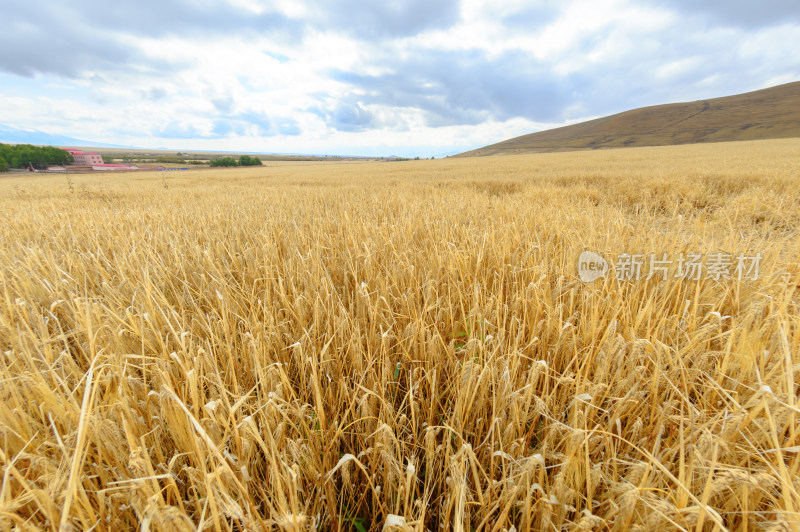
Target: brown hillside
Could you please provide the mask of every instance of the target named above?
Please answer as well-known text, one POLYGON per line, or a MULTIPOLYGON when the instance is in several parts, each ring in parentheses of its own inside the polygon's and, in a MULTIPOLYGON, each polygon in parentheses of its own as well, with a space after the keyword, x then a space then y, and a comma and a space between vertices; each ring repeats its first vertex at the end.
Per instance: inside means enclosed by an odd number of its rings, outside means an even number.
POLYGON ((660 105, 636 109, 581 123, 522 136, 460 154, 460 156, 481 156, 641 146, 651 146, 800 137, 800 81, 738 95, 692 102, 660 105))

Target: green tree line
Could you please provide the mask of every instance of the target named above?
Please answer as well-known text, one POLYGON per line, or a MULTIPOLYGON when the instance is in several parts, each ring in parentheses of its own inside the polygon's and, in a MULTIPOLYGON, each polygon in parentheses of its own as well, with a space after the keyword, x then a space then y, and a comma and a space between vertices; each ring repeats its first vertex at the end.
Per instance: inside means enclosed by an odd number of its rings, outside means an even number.
POLYGON ((247 155, 243 155, 237 160, 232 157, 224 157, 210 160, 210 165, 213 167, 223 167, 246 166, 261 166, 262 162, 259 157, 251 157, 247 155))
POLYGON ((70 163, 74 160, 71 155, 62 149, 48 146, 44 147, 38 147, 26 144, 9 145, 0 143, 0 172, 7 171, 11 168, 25 168, 29 166, 40 169, 52 165, 62 165, 70 163))

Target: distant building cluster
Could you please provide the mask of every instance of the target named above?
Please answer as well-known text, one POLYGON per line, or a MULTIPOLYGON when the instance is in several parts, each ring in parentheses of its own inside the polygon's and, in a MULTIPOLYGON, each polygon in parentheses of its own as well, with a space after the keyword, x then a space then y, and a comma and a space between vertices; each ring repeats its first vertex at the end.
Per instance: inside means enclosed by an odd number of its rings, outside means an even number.
POLYGON ((76 149, 64 149, 72 155, 75 164, 83 166, 87 166, 100 165, 104 164, 102 156, 93 152, 86 152, 76 149))
POLYGON ((72 155, 74 164, 80 166, 91 166, 93 170, 98 171, 129 170, 134 170, 139 168, 132 165, 108 164, 104 163, 101 155, 94 152, 87 152, 76 149, 64 149, 72 155))

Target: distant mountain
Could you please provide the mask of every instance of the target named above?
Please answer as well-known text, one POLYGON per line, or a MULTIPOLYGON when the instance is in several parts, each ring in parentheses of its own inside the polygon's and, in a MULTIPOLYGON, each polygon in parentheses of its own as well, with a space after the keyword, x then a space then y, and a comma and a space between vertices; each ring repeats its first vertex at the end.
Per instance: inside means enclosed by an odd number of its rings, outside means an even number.
POLYGON ((0 142, 19 144, 82 147, 98 147, 121 148, 127 148, 126 146, 122 146, 78 139, 61 135, 55 135, 33 130, 24 130, 0 124, 0 142))
POLYGON ((573 125, 526 135, 460 154, 456 156, 481 156, 582 150, 604 148, 665 145, 800 137, 800 81, 738 95, 685 103, 667 104, 641 108, 573 125))

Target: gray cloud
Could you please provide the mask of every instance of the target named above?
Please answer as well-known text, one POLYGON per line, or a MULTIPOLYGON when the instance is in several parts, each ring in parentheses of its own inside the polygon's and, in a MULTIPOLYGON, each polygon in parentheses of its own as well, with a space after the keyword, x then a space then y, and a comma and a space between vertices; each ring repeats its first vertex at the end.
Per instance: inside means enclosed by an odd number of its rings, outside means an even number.
POLYGON ((300 37, 302 25, 273 10, 256 16, 238 7, 217 3, 199 3, 186 0, 150 0, 107 2, 100 0, 77 0, 67 3, 55 3, 42 0, 8 0, 3 7, 5 25, 0 35, 0 70, 28 77, 41 73, 74 78, 91 71, 109 71, 172 72, 187 65, 178 65, 145 54, 132 42, 138 37, 196 36, 206 38, 210 36, 262 32, 291 41, 300 37))
POLYGON ((10 5, 3 7, 6 22, 0 36, 0 69, 19 75, 29 77, 38 72, 47 72, 71 78, 84 70, 104 70, 130 61, 135 53, 131 48, 95 32, 86 32, 65 20, 61 20, 54 11, 16 0, 11 0, 10 5))
POLYGON ((758 28, 800 21, 800 6, 796 0, 760 0, 756 2, 749 0, 652 0, 654 4, 667 9, 675 11, 682 17, 696 15, 701 16, 709 26, 733 26, 745 28, 758 28))
POLYGON ((40 1, 11 0, 3 8, 4 16, 7 23, 0 34, 0 70, 27 77, 31 77, 37 74, 53 74, 69 78, 79 77, 89 72, 117 72, 123 70, 134 73, 147 73, 171 71, 187 66, 148 55, 124 38, 132 31, 131 26, 115 20, 104 23, 89 20, 97 16, 94 11, 105 12, 107 6, 88 1, 69 3, 51 3, 40 1))
POLYGON ((167 97, 167 92, 165 88, 159 87, 152 87, 142 92, 142 97, 146 99, 154 101, 158 101, 163 99, 167 97))
POLYGON ((300 135, 302 131, 297 121, 290 117, 279 117, 271 118, 264 114, 259 112, 246 112, 214 120, 211 137, 224 137, 232 135, 242 136, 247 134, 248 127, 253 126, 257 128, 259 136, 268 137, 279 135, 295 136, 300 135))
POLYGON ((257 14, 236 5, 220 2, 198 2, 190 0, 147 0, 108 2, 104 0, 80 0, 69 4, 69 10, 79 10, 87 23, 97 27, 113 25, 118 30, 146 36, 185 35, 195 33, 205 37, 211 34, 254 32, 269 32, 271 37, 289 42, 299 40, 309 27, 322 31, 333 30, 358 38, 382 38, 414 35, 426 29, 448 27, 459 19, 460 0, 415 0, 371 2, 360 0, 310 0, 307 4, 312 15, 306 20, 293 19, 283 13, 268 1, 259 3, 264 12, 257 14))
POLYGON ((359 97, 352 95, 348 95, 335 102, 329 102, 325 105, 313 107, 307 110, 321 118, 327 125, 339 131, 348 132, 356 132, 378 127, 379 125, 371 112, 363 107, 363 103, 359 101, 359 97))
POLYGON ((374 116, 358 102, 353 103, 341 103, 337 105, 329 115, 335 125, 336 129, 343 131, 361 131, 368 128, 374 123, 374 116))
POLYGON ((432 28, 445 29, 456 23, 460 17, 460 0, 388 0, 373 2, 365 2, 361 0, 317 0, 313 2, 316 12, 315 23, 316 27, 331 29, 358 38, 366 38, 370 39, 412 36, 432 28))
POLYGON ((237 6, 220 2, 197 2, 189 0, 144 0, 108 2, 104 0, 79 0, 64 5, 70 11, 77 11, 81 20, 91 27, 100 28, 112 28, 116 31, 142 36, 158 37, 175 35, 184 36, 195 34, 205 37, 232 31, 238 32, 261 31, 277 32, 286 38, 300 37, 300 24, 274 9, 267 8, 263 13, 256 14, 237 6))
POLYGON ((516 29, 522 29, 530 32, 541 29, 554 21, 558 18, 560 13, 559 4, 553 0, 538 0, 504 16, 501 20, 503 24, 516 29))
POLYGON ((236 119, 247 124, 256 126, 260 130, 261 134, 266 136, 269 135, 273 128, 272 122, 269 117, 262 113, 258 112, 245 112, 235 116, 236 119))
MULTIPOLYGON (((478 124, 489 118, 504 120, 514 117, 523 117, 538 121, 553 121, 561 119, 564 107, 570 103, 570 91, 577 82, 573 79, 560 77, 552 73, 549 66, 539 62, 531 55, 519 51, 507 52, 493 59, 479 52, 425 50, 407 55, 411 58, 395 64, 396 68, 391 73, 372 76, 339 71, 331 73, 334 78, 350 84, 367 94, 358 97, 364 104, 378 104, 394 107, 419 109, 425 112, 427 124, 432 127, 478 124)), ((328 115, 338 124, 348 117, 347 110, 352 113, 353 104, 349 103, 343 116, 335 114, 328 115)), ((363 117, 355 123, 366 126, 370 123, 363 117)))
POLYGON ((234 100, 232 96, 227 95, 210 99, 212 103, 216 109, 222 113, 231 113, 234 105, 234 100))
POLYGON ((104 0, 77 0, 67 3, 55 3, 42 0, 7 0, 3 7, 5 25, 0 35, 0 70, 29 77, 39 73, 75 78, 90 70, 114 70, 133 66, 158 72, 175 70, 177 66, 145 55, 133 43, 137 37, 197 37, 205 39, 214 36, 269 34, 270 38, 290 44, 299 42, 308 30, 333 31, 358 39, 376 39, 410 36, 430 28, 449 26, 459 17, 459 0, 387 2, 364 3, 359 0, 312 1, 310 5, 313 16, 304 20, 293 19, 267 4, 263 13, 255 14, 239 6, 218 2, 196 2, 189 0, 145 0, 108 2, 104 0))
MULTIPOLYGON (((519 117, 542 123, 558 123, 573 119, 614 113, 633 108, 667 102, 711 97, 754 90, 753 78, 765 80, 785 72, 786 64, 771 64, 753 56, 744 60, 738 48, 742 35, 731 34, 726 40, 708 36, 700 23, 685 27, 686 32, 678 38, 671 38, 667 33, 642 35, 633 46, 621 48, 624 52, 597 62, 586 62, 581 70, 563 74, 558 73, 562 57, 540 60, 530 53, 516 49, 492 56, 479 51, 444 51, 409 47, 400 58, 377 54, 362 72, 332 71, 329 76, 351 86, 350 94, 339 105, 346 110, 358 105, 380 105, 397 108, 422 111, 428 127, 480 124, 490 119, 501 121, 519 117), (392 67, 390 72, 377 75, 364 74, 368 67, 392 67)), ((605 31, 585 34, 569 54, 578 58, 610 43, 614 48, 620 36, 605 31)), ((333 112, 321 115, 328 123, 341 130, 348 124, 333 112)), ((355 122, 364 128, 381 127, 365 118, 355 122)), ((794 61, 795 71, 800 71, 800 57, 794 61)))

